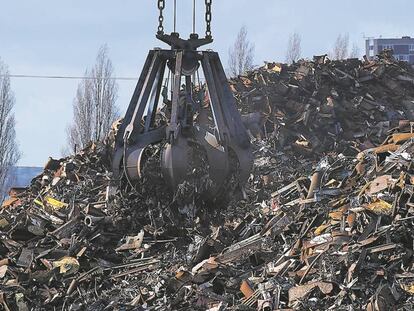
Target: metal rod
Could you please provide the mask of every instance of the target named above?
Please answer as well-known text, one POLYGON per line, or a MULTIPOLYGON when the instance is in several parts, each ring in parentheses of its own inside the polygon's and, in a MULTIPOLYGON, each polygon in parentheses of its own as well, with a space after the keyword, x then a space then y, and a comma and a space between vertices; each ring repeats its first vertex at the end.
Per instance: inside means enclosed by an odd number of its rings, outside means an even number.
POLYGON ((197 75, 198 84, 201 88, 200 76, 199 73, 199 69, 197 69, 196 73, 197 75))
MULTIPOLYGON (((183 55, 183 51, 179 51, 176 56, 175 72, 174 77, 173 95, 172 99, 171 118, 170 117, 172 128, 174 129, 176 128, 178 121, 178 105, 180 92, 181 76, 182 63, 183 55)), ((168 139, 170 138, 169 136, 168 139)))
POLYGON ((177 9, 176 11, 177 2, 178 1, 174 0, 174 32, 176 32, 176 17, 177 9))
POLYGON ((155 80, 154 81, 153 89, 151 91, 150 99, 149 103, 146 117, 145 124, 144 132, 148 132, 153 125, 154 125, 155 115, 157 111, 158 104, 162 86, 166 63, 167 62, 163 61, 160 67, 155 80))
POLYGON ((168 87, 169 85, 169 83, 171 71, 168 69, 168 73, 167 77, 165 81, 164 87, 168 87))
POLYGON ((196 33, 196 0, 193 0, 193 33, 196 33))

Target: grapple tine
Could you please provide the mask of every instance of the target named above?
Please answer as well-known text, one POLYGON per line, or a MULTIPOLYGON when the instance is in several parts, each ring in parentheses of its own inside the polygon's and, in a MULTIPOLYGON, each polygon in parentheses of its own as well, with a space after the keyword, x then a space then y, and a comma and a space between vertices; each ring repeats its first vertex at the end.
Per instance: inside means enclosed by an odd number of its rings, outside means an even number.
POLYGON ((248 179, 253 166, 253 155, 250 148, 244 149, 233 143, 230 147, 234 152, 237 158, 239 165, 238 171, 238 175, 239 183, 242 185, 247 182, 248 179))
POLYGON ((166 143, 162 152, 161 165, 163 175, 170 185, 172 189, 176 189, 178 185, 184 181, 187 173, 188 163, 188 144, 187 139, 179 135, 172 143, 166 143))
POLYGON ((129 152, 127 157, 126 158, 126 168, 128 175, 131 179, 137 179, 142 177, 142 158, 144 151, 147 146, 142 147, 134 149, 130 152, 129 152))
POLYGON ((209 165, 209 174, 210 178, 213 182, 213 187, 212 191, 214 191, 222 186, 229 172, 228 154, 224 147, 219 144, 215 136, 207 131, 200 127, 195 127, 195 137, 198 143, 203 147, 206 152, 207 157, 209 165))
POLYGON ((122 176, 122 168, 126 172, 129 179, 133 181, 137 180, 142 177, 143 162, 143 158, 144 154, 146 148, 154 144, 160 143, 161 141, 165 139, 165 126, 164 126, 150 132, 141 134, 139 137, 139 142, 135 144, 131 145, 127 145, 117 149, 113 156, 112 161, 112 165, 114 176, 117 179, 122 176))

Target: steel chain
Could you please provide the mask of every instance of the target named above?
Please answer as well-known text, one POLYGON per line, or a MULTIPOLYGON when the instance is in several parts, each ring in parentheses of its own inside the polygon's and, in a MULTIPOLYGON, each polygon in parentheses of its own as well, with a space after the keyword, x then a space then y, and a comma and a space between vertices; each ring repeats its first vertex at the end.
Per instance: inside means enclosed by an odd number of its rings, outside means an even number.
POLYGON ((164 28, 163 23, 164 19, 163 15, 163 11, 165 7, 165 0, 158 0, 158 8, 160 13, 159 18, 158 34, 163 34, 164 32, 164 28))
POLYGON ((206 37, 209 38, 210 38, 212 34, 211 31, 211 27, 212 13, 211 9, 212 5, 212 0, 205 0, 206 10, 205 16, 206 24, 206 37))
MULTIPOLYGON (((212 33, 211 30, 212 12, 211 7, 212 9, 212 0, 205 0, 206 10, 205 16, 206 26, 206 37, 211 37, 212 33)), ((159 35, 164 33, 164 28, 163 24, 164 20, 163 11, 165 7, 165 0, 158 0, 158 8, 160 13, 159 16, 159 22, 158 31, 159 35)))

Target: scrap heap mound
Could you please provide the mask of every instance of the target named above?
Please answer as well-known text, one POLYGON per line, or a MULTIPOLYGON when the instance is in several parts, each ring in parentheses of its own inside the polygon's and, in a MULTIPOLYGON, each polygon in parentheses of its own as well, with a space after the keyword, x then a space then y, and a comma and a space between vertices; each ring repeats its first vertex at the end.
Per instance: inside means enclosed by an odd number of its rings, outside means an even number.
POLYGON ((395 61, 389 51, 385 51, 374 61, 362 61, 354 58, 344 61, 331 61, 325 56, 315 56, 313 61, 300 61, 292 65, 270 63, 244 76, 229 81, 244 114, 251 113, 245 120, 253 129, 256 136, 257 130, 252 121, 267 122, 267 132, 274 135, 279 146, 307 156, 317 156, 332 151, 343 152, 353 155, 357 151, 380 144, 387 135, 387 131, 398 125, 399 120, 414 120, 414 81, 412 68, 406 63, 395 61))
POLYGON ((350 310, 411 310, 414 299, 413 233, 414 225, 414 168, 414 136, 412 129, 413 71, 385 54, 372 63, 353 60, 332 63, 320 56, 313 62, 302 62, 290 66, 270 64, 248 75, 231 81, 242 110, 249 114, 245 120, 252 134, 262 136, 253 140, 255 160, 253 171, 244 195, 235 193, 229 203, 202 204, 194 193, 170 196, 161 178, 149 160, 148 174, 135 191, 125 180, 120 181, 116 190, 111 176, 107 146, 93 145, 74 156, 58 160, 50 159, 41 175, 34 179, 27 190, 12 195, 0 208, 0 310, 350 310), (257 133, 256 122, 266 127, 265 133, 257 133))

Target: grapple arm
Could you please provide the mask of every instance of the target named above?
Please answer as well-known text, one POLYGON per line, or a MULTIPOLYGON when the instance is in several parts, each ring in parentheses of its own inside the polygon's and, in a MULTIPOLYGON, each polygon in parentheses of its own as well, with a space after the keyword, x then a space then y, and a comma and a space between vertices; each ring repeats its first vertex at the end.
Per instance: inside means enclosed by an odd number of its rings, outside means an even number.
POLYGON ((215 188, 221 187, 230 173, 229 163, 230 151, 236 155, 238 161, 239 175, 241 184, 247 180, 252 164, 252 159, 249 139, 236 106, 235 100, 232 94, 219 57, 217 53, 210 51, 196 51, 197 47, 201 45, 206 39, 191 38, 187 40, 183 40, 174 35, 162 35, 163 41, 171 44, 173 50, 154 50, 150 51, 128 108, 123 122, 117 135, 113 161, 113 169, 116 178, 120 176, 120 168, 124 168, 130 180, 137 180, 142 174, 142 160, 144 151, 149 145, 159 143, 163 146, 161 161, 161 167, 165 178, 174 190, 185 178, 189 169, 189 156, 191 148, 196 144, 203 148, 207 157, 209 166, 209 174, 215 188), (196 110, 192 95, 194 84, 194 76, 200 65, 204 74, 210 102, 208 106, 211 110, 208 114, 212 116, 213 121, 210 125, 196 119, 190 111, 196 110), (164 74, 168 69, 172 74, 173 78, 171 90, 172 94, 171 107, 171 113, 165 125, 157 125, 155 121, 160 99, 164 74))

